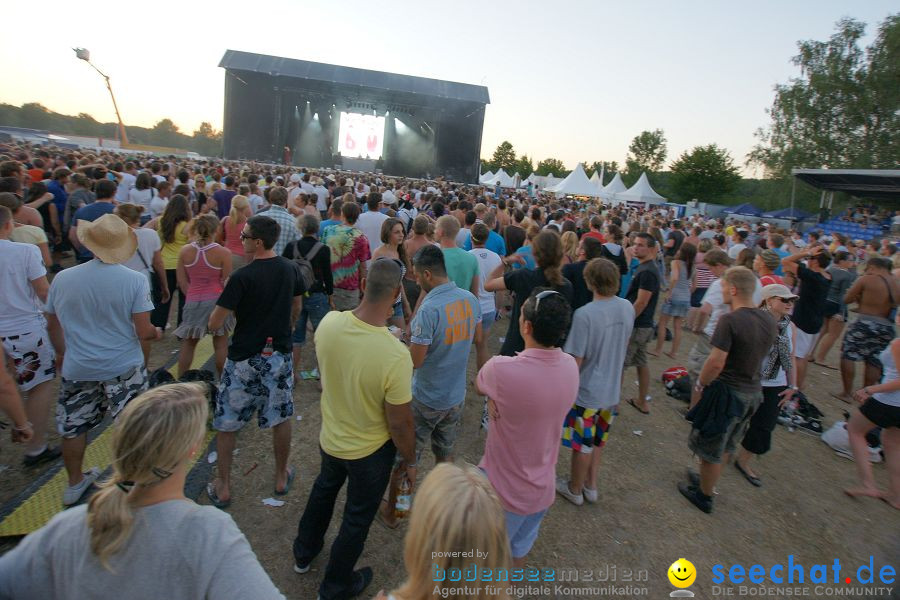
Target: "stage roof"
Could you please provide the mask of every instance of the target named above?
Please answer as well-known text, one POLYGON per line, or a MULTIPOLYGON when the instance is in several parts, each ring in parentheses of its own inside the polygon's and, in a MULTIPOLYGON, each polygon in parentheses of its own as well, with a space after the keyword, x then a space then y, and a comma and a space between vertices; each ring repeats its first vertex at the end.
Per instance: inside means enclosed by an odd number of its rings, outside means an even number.
POLYGON ((842 191, 854 196, 863 198, 888 199, 896 200, 900 199, 900 170, 850 169, 792 169, 792 174, 799 179, 817 188, 832 191, 842 191))
POLYGON ((490 103, 487 87, 448 81, 355 68, 232 50, 227 50, 218 66, 226 69, 258 73, 273 76, 329 82, 344 85, 366 87, 485 104, 490 103))

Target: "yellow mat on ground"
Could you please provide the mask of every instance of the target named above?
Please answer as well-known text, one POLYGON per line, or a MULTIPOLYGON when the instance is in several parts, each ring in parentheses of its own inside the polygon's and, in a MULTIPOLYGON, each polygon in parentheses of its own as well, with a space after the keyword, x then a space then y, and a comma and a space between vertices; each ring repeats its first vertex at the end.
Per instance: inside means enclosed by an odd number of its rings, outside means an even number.
MULTIPOLYGON (((25 535, 34 531, 45 525, 52 517, 63 510, 62 498, 67 482, 66 469, 60 469, 56 474, 21 504, 6 518, 0 524, 0 537, 25 535)), ((83 464, 86 469, 95 466, 105 471, 111 461, 111 428, 107 428, 87 446, 83 464)), ((212 355, 212 340, 210 336, 206 336, 198 343, 191 369, 200 369, 212 355)), ((208 432, 204 446, 214 437, 215 432, 208 432)), ((175 377, 177 365, 173 365, 169 370, 175 377)), ((192 468, 196 460, 190 464, 192 468)))

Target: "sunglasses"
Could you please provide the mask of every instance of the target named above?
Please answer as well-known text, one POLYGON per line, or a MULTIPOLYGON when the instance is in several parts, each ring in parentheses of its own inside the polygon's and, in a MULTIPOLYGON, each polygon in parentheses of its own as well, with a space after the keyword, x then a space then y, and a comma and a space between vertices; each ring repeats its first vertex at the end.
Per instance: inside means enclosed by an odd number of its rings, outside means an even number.
POLYGON ((242 231, 240 234, 240 238, 243 242, 243 240, 249 240, 247 239, 254 240, 258 238, 254 238, 251 234, 247 234, 242 231))
POLYGON ((797 298, 785 298, 777 297, 782 303, 787 304, 794 304, 796 299, 797 298))

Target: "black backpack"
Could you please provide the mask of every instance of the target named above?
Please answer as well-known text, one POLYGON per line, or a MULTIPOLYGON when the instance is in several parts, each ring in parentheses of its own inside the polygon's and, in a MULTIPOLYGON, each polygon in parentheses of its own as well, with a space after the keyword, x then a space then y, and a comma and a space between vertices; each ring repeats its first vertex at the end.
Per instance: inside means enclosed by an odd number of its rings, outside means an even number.
POLYGON ((317 253, 324 245, 322 242, 317 241, 306 255, 302 256, 298 254, 298 244, 296 241, 292 247, 292 260, 298 266, 304 285, 304 290, 309 290, 316 281, 314 270, 311 262, 317 253))

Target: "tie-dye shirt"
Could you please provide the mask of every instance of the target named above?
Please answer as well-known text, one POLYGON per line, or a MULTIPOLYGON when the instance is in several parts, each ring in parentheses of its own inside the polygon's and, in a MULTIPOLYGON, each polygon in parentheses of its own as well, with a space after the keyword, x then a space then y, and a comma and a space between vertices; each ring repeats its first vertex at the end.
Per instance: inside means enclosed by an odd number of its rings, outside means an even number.
POLYGON ((369 243, 365 235, 359 229, 341 224, 326 227, 321 240, 331 249, 331 265, 335 289, 356 290, 360 289, 359 266, 360 262, 368 261, 371 257, 369 243))

